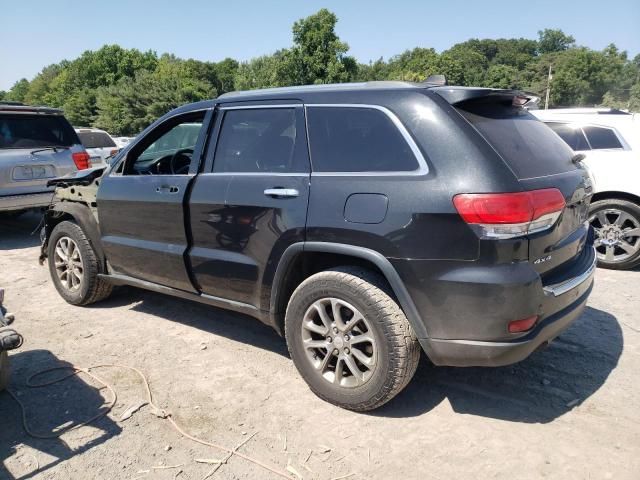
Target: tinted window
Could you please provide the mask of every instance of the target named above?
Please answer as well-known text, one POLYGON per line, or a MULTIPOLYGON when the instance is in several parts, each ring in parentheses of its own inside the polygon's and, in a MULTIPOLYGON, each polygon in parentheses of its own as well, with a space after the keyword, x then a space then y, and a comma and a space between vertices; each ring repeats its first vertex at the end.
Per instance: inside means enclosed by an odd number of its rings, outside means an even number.
POLYGON ((581 128, 578 126, 562 123, 551 122, 546 124, 566 142, 569 147, 576 151, 589 150, 590 148, 583 133, 581 128))
POLYGON ((79 131, 78 136, 80 140, 85 148, 105 148, 116 147, 116 145, 109 135, 103 132, 85 131, 79 131))
POLYGON ((590 126, 584 127, 584 131, 588 139, 592 149, 622 149, 623 147, 612 129, 590 126))
POLYGON ((225 112, 217 145, 214 161, 214 172, 270 172, 272 173, 301 171, 295 164, 294 148, 296 143, 296 111, 292 108, 270 108, 268 109, 251 109, 229 110, 225 112))
POLYGON ((523 179, 550 175, 567 172, 577 168, 571 161, 573 153, 564 141, 550 130, 545 124, 523 109, 500 103, 481 102, 469 102, 459 107, 458 111, 474 126, 502 157, 518 178, 523 179))
POLYGON ((371 108, 339 107, 308 107, 307 116, 312 164, 315 172, 368 172, 372 171, 383 172, 412 171, 417 170, 419 165, 415 156, 407 142, 391 119, 382 111, 371 108))
POLYGON ((55 146, 69 147, 79 142, 76 133, 64 117, 56 115, 31 115, 23 114, 9 115, 1 114, 0 119, 0 148, 33 148, 55 146))

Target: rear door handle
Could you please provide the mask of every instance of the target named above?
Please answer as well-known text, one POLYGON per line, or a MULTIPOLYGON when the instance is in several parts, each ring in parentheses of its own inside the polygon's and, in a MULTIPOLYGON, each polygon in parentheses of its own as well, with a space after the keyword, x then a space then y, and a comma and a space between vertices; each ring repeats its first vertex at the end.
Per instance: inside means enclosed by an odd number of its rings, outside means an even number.
POLYGON ((163 194, 174 194, 179 192, 179 188, 180 187, 176 186, 163 185, 156 188, 156 193, 163 194))
POLYGON ((271 188, 264 190, 264 194, 267 196, 286 198, 293 198, 299 196, 299 192, 297 189, 287 188, 271 188))

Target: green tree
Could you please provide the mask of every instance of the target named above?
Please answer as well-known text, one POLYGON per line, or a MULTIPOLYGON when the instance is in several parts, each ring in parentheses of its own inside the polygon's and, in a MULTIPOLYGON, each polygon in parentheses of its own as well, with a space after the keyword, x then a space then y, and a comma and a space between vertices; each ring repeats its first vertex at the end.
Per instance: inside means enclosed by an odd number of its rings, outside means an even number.
POLYGON ((29 81, 25 78, 23 78, 14 83, 14 84, 7 94, 6 96, 6 100, 20 102, 24 102, 27 93, 29 88, 29 81))
POLYGON ((538 52, 541 54, 565 51, 572 47, 575 43, 575 40, 573 36, 564 34, 563 30, 557 29, 545 29, 538 32, 539 37, 538 44, 538 52))

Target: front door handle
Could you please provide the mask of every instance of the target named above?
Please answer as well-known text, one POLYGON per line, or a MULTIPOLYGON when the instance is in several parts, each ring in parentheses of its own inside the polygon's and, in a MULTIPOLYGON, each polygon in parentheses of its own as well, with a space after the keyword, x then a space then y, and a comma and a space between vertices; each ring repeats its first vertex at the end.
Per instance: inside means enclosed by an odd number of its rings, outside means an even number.
POLYGON ((163 194, 174 194, 179 192, 179 187, 174 185, 172 186, 167 185, 163 185, 156 188, 156 193, 163 194))
POLYGON ((299 196, 299 192, 297 189, 289 188, 272 188, 263 190, 266 196, 278 197, 283 198, 293 198, 299 196))

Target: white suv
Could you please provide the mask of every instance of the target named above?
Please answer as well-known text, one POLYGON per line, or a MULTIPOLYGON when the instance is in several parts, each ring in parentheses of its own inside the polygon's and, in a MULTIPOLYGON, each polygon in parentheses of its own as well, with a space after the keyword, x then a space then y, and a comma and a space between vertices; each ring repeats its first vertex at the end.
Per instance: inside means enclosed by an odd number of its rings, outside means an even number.
POLYGON ((79 138, 89 155, 92 166, 102 166, 109 162, 106 159, 116 154, 120 148, 113 138, 105 131, 96 128, 82 127, 74 127, 79 138))
POLYGON ((600 266, 616 269, 625 269, 632 268, 640 264, 640 115, 627 113, 619 110, 596 108, 575 108, 571 109, 535 110, 530 111, 551 128, 575 151, 585 155, 584 163, 591 173, 594 180, 595 194, 592 201, 590 212, 590 221, 596 232, 596 246, 600 266))

